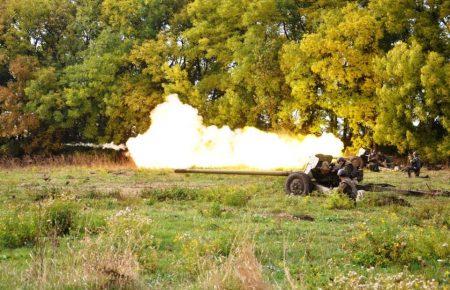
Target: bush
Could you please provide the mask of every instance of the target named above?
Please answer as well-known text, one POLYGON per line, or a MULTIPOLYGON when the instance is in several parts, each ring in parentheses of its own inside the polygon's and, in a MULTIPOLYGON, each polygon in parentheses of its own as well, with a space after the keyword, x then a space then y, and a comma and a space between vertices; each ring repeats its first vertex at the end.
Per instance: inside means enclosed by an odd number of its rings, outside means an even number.
POLYGON ((332 194, 328 196, 325 205, 326 208, 331 209, 350 209, 354 207, 355 205, 354 201, 349 198, 345 195, 342 194, 338 192, 333 192, 332 194))
POLYGON ((235 192, 228 193, 224 196, 223 201, 225 205, 231 206, 242 207, 246 205, 250 199, 250 196, 245 193, 246 192, 240 191, 233 191, 235 192))
POLYGON ((190 200, 195 200, 199 197, 196 191, 191 189, 183 188, 173 188, 171 189, 148 189, 141 192, 141 197, 146 198, 156 198, 157 201, 162 201, 175 200, 179 201, 190 200))
POLYGON ((46 210, 45 216, 46 226, 47 231, 50 231, 54 233, 58 236, 61 236, 69 234, 71 230, 75 228, 76 224, 77 212, 77 208, 75 204, 70 202, 66 202, 58 201, 49 206, 46 210))
POLYGON ((363 229, 363 234, 353 238, 349 241, 353 252, 353 258, 357 263, 368 266, 385 266, 391 264, 397 264, 407 266, 413 268, 430 264, 435 264, 439 261, 448 263, 448 257, 450 254, 450 249, 448 243, 448 233, 446 229, 430 227, 421 228, 416 226, 406 227, 390 222, 388 223, 384 222, 371 230, 367 228, 363 229))
POLYGON ((132 209, 130 209, 120 211, 108 221, 108 231, 100 234, 100 238, 107 247, 111 248, 110 244, 113 245, 115 250, 119 252, 125 249, 129 249, 133 254, 141 266, 144 272, 151 272, 156 269, 157 261, 157 256, 155 248, 157 244, 152 233, 153 224, 150 218, 135 214, 132 209))
POLYGON ((15 248, 34 245, 38 234, 38 225, 36 216, 33 214, 22 214, 16 212, 12 213, 8 213, 0 219, 0 248, 15 248))
POLYGON ((208 216, 216 218, 221 217, 222 213, 222 209, 220 203, 216 202, 213 202, 209 208, 207 212, 207 214, 208 216))
POLYGON ((405 222, 411 224, 420 226, 424 226, 428 225, 438 227, 444 227, 448 229, 450 225, 450 213, 448 209, 447 209, 441 204, 437 202, 433 202, 429 201, 431 202, 421 206, 416 207, 410 214, 410 215, 405 222))

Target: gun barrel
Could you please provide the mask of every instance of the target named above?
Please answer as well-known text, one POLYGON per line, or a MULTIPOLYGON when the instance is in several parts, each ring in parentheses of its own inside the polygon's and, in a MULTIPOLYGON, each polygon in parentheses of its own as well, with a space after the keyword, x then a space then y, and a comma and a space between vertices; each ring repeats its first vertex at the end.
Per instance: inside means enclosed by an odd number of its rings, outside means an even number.
POLYGON ((213 170, 207 169, 175 169, 174 172, 177 173, 189 173, 210 174, 217 174, 238 175, 252 175, 273 176, 287 176, 292 172, 288 171, 255 171, 233 170, 219 170, 211 169, 213 170))

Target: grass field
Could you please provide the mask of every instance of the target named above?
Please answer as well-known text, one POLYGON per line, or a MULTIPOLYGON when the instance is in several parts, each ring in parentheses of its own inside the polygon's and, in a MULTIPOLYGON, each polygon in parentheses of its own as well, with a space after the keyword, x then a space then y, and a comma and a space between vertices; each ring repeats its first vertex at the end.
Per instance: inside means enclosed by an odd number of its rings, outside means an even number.
MULTIPOLYGON (((448 287, 450 271, 449 254, 450 197, 438 196, 407 197, 385 193, 369 193, 355 205, 337 194, 326 196, 314 193, 310 196, 286 196, 283 191, 284 177, 179 175, 166 171, 139 170, 125 167, 93 168, 76 166, 0 168, 0 289, 37 288, 67 289, 91 288, 232 289, 312 288, 347 289, 356 287, 382 289, 389 287, 403 289, 448 287)), ((366 173, 365 182, 387 182, 403 188, 450 190, 450 171, 423 172, 430 175, 429 179, 410 179, 402 172, 366 173)))

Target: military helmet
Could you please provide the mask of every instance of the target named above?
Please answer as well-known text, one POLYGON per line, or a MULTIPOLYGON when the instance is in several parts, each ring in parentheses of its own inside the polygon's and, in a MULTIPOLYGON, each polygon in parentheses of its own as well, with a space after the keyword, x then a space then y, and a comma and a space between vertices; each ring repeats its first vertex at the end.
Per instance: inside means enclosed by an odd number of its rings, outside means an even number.
POLYGON ((342 157, 341 157, 336 161, 339 163, 344 162, 345 164, 346 160, 346 159, 342 157))
POLYGON ((347 173, 345 169, 341 168, 343 169, 340 169, 338 170, 337 175, 340 177, 347 177, 347 173))

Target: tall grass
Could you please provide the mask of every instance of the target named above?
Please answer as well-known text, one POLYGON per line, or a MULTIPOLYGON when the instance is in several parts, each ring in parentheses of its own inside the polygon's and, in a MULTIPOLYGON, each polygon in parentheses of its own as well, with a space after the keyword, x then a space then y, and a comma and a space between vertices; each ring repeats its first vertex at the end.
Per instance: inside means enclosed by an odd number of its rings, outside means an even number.
POLYGON ((20 158, 12 157, 0 157, 0 168, 14 168, 32 166, 52 167, 71 166, 79 166, 107 168, 123 168, 121 167, 131 168, 135 167, 134 163, 125 153, 121 152, 91 151, 93 152, 77 152, 64 154, 50 155, 26 155, 20 158))
POLYGON ((263 276, 263 267, 256 257, 254 245, 252 242, 246 241, 236 247, 230 254, 223 263, 214 265, 205 274, 200 284, 202 289, 248 289, 257 290, 270 289, 272 288, 270 284, 266 282, 263 276))

